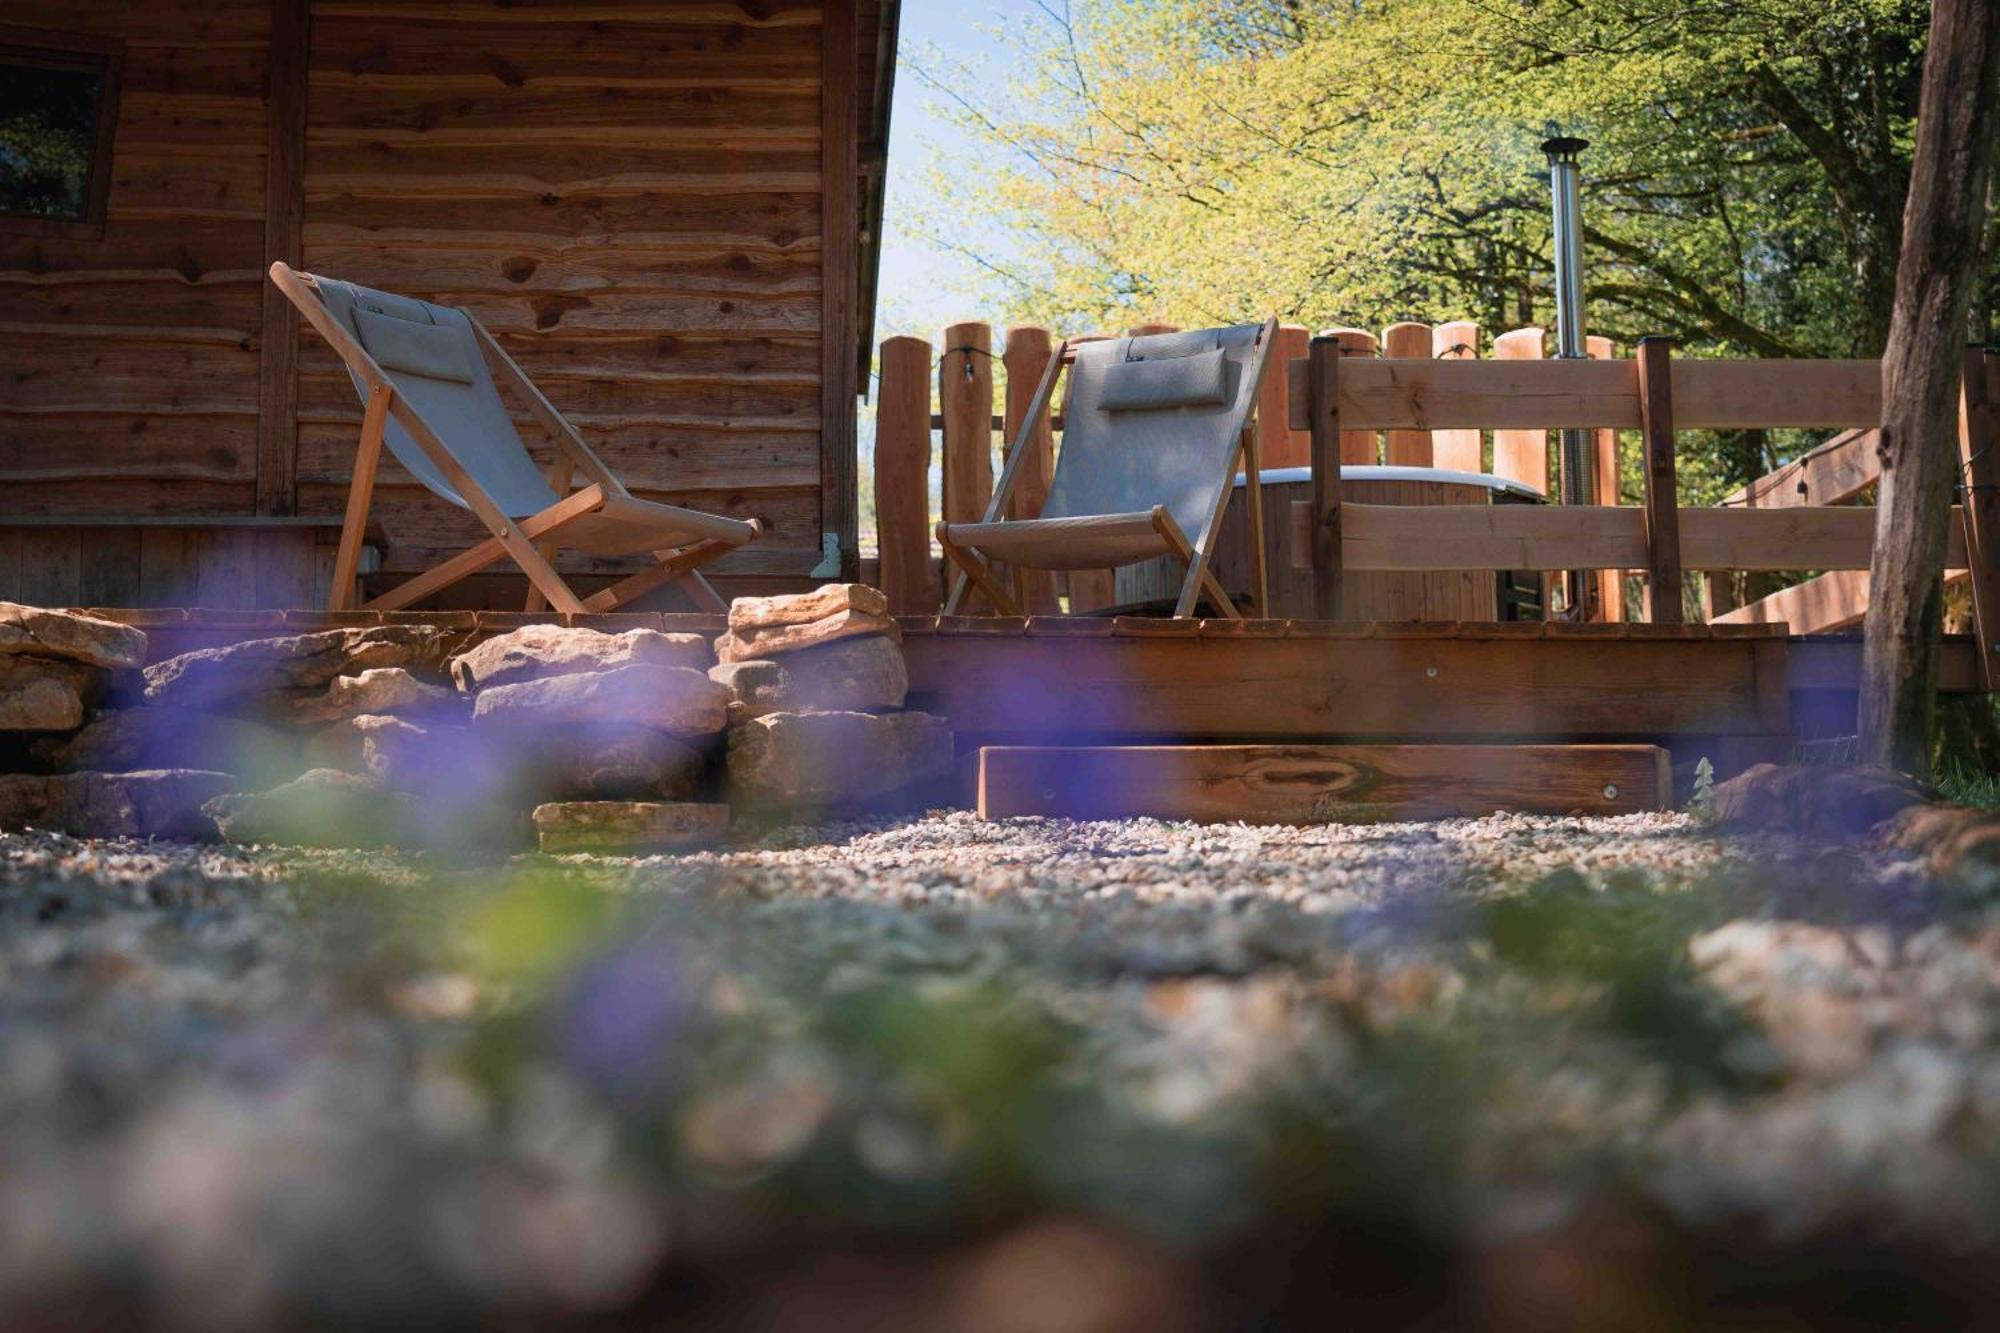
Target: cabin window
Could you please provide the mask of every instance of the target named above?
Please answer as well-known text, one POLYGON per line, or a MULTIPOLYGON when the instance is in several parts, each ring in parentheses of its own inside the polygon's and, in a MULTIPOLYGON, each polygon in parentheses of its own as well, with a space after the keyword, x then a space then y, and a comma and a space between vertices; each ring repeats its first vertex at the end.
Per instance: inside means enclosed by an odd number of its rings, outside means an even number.
POLYGON ((0 26, 0 227, 68 234, 101 232, 110 181, 112 143, 124 44, 116 39, 0 26))

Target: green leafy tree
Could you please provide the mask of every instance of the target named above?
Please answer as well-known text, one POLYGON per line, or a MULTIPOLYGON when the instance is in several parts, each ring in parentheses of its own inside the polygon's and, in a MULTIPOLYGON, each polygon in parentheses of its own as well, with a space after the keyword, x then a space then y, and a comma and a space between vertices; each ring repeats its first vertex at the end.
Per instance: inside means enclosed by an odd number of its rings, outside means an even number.
MULTIPOLYGON (((957 102, 965 123, 1003 149, 1001 169, 975 182, 946 162, 931 234, 986 261, 1006 284, 1014 316, 1082 329, 1156 318, 1191 324, 1282 314, 1315 325, 1472 318, 1495 330, 1553 318, 1549 207, 1540 141, 1551 124, 1593 141, 1585 157, 1588 327, 1626 344, 1649 332, 1675 335, 1694 352, 1768 356, 1877 355, 1888 324, 1927 7, 1916 0, 1372 0, 1041 0, 1043 20, 1011 31, 1013 80, 996 92, 937 60, 920 60, 919 75, 957 102), (1028 259, 1003 264, 976 240, 1004 230, 1028 259)), ((1709 469, 1720 486, 1762 470, 1762 440, 1713 442, 1709 469)))

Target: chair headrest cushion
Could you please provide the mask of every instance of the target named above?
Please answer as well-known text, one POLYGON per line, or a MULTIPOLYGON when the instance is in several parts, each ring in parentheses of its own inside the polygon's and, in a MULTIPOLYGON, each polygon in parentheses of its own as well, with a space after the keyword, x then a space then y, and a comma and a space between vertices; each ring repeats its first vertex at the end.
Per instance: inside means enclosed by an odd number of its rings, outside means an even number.
POLYGON ((1226 355, 1222 347, 1212 347, 1206 351, 1163 359, 1114 361, 1105 368, 1099 406, 1105 411, 1143 411, 1195 406, 1215 406, 1227 402, 1226 355))
POLYGON ((353 312, 362 345, 383 368, 432 379, 471 384, 476 382, 474 371, 467 361, 465 348, 457 329, 447 326, 416 322, 359 308, 353 312))

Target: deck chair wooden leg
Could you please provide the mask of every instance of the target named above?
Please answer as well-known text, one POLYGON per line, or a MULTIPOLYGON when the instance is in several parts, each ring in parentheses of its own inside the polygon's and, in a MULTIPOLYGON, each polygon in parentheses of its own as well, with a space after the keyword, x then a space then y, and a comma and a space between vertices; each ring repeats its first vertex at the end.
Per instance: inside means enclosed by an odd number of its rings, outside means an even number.
POLYGON ((727 612, 727 604, 697 571, 699 566, 735 548, 733 543, 717 540, 704 540, 679 549, 656 554, 659 563, 636 573, 584 599, 584 609, 593 612, 610 611, 671 582, 690 583, 689 594, 699 609, 713 613, 727 612))
POLYGON ((437 591, 503 560, 507 551, 498 538, 489 538, 407 580, 365 604, 365 610, 398 610, 410 606, 437 591))
POLYGON ((329 610, 342 611, 351 609, 355 600, 360 554, 384 441, 384 435, 393 389, 379 383, 371 389, 366 406, 327 605, 329 610))
MULTIPOLYGON (((558 449, 548 480, 551 491, 560 499, 569 494, 574 475, 575 460, 562 450, 558 449)), ((546 608, 547 600, 540 589, 531 581, 528 588, 523 610, 528 613, 540 612, 546 608)), ((557 543, 554 539, 538 544, 538 549, 545 561, 553 562, 557 549, 557 543)))
POLYGON ((1261 493, 1261 420, 1253 417, 1244 434, 1243 463, 1246 479, 1246 502, 1256 615, 1267 618, 1272 615, 1269 597, 1269 577, 1264 514, 1261 493))
POLYGON ((954 582, 952 593, 944 609, 944 614, 954 614, 963 597, 967 577, 987 596, 998 614, 1018 617, 1024 613, 1009 591, 994 576, 991 568, 979 554, 958 545, 950 539, 946 524, 939 524, 938 533, 945 555, 961 569, 961 575, 954 582))
POLYGON ((1214 603, 1219 618, 1236 619, 1243 618, 1222 586, 1209 569, 1206 552, 1189 541, 1183 531, 1164 507, 1154 507, 1153 516, 1155 525, 1183 565, 1186 572, 1174 614, 1175 619, 1192 617, 1203 592, 1207 592, 1214 603))
POLYGON ((726 614, 729 609, 729 601, 723 597, 702 573, 697 570, 690 570, 679 580, 699 610, 712 614, 726 614))
POLYGON ((511 535, 517 540, 499 539, 510 548, 508 552, 526 575, 532 585, 540 589, 553 610, 566 614, 579 614, 585 611, 583 603, 570 589, 548 560, 516 527, 511 535))

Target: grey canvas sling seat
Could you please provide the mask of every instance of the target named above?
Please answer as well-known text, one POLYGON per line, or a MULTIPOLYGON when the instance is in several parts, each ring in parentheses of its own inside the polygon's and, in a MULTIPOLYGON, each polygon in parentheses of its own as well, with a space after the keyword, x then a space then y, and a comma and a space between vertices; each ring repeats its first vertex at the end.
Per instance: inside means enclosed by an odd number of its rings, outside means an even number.
MULTIPOLYGON (((1256 409, 1277 328, 1276 319, 1260 324, 1064 344, 1051 361, 983 522, 939 524, 938 537, 949 560, 959 568, 944 610, 955 614, 975 585, 1002 614, 1022 613, 996 565, 1041 570, 1104 569, 1169 556, 1186 569, 1175 615, 1191 616, 1205 591, 1221 615, 1238 614, 1207 568, 1223 511, 1240 469, 1256 475, 1256 409), (1060 451, 1045 505, 1036 519, 1001 520, 1018 480, 1028 433, 1049 403, 1056 378, 1066 368, 1069 376, 1060 451)), ((1254 560, 1257 606, 1265 605, 1266 572, 1261 558, 1254 560)), ((1256 496, 1248 502, 1253 525, 1261 527, 1256 496)), ((1261 534, 1252 549, 1261 557, 1261 534)))
POLYGON ((512 559, 530 579, 529 610, 606 611, 674 580, 705 610, 726 609, 698 567, 756 538, 759 523, 716 515, 633 497, 470 312, 292 270, 281 262, 271 268, 271 279, 340 354, 364 406, 363 427, 328 607, 348 607, 376 471, 383 446, 420 483, 443 500, 477 514, 491 535, 484 542, 429 569, 366 604, 371 609, 403 608, 503 559, 512 559), (604 557, 651 555, 653 565, 587 598, 577 596, 550 563, 557 548, 580 549, 604 557), (557 459, 547 477, 536 467, 500 395, 503 380, 554 439, 557 459))

